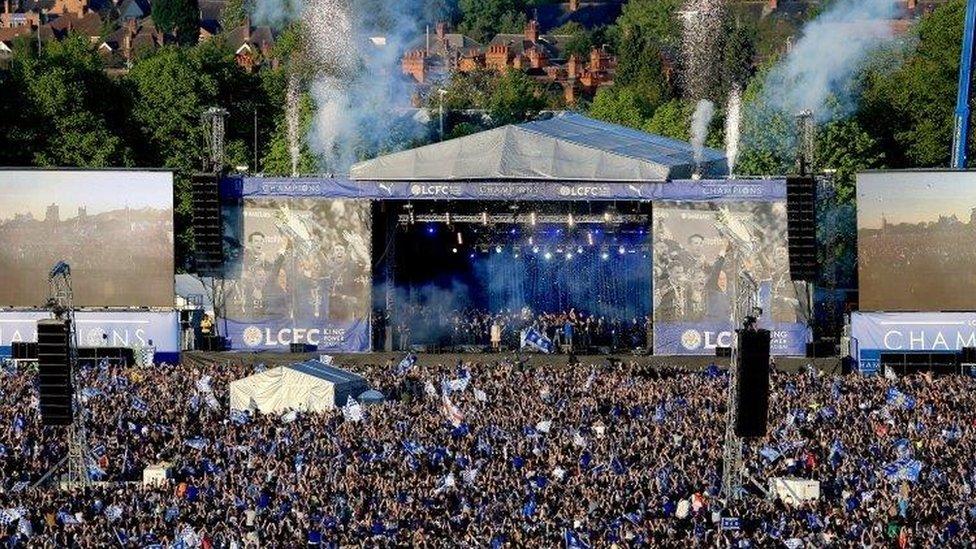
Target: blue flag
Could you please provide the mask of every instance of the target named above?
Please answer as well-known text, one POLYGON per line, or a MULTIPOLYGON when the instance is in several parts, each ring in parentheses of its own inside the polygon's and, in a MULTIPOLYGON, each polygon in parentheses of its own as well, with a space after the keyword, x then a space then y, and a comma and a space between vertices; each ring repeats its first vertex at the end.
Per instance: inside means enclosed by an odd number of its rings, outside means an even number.
POLYGON ((892 447, 897 458, 905 458, 911 456, 911 445, 909 440, 905 438, 899 438, 893 442, 892 447))
POLYGON ((886 391, 886 402, 891 405, 903 408, 907 410, 911 410, 915 408, 916 402, 914 398, 907 395, 896 388, 892 387, 886 391))
POLYGON ((578 534, 573 529, 566 529, 564 533, 565 549, 590 549, 590 545, 578 534))
POLYGON ((886 465, 881 470, 890 481, 905 480, 912 482, 916 482, 923 466, 922 461, 914 460, 907 458, 902 458, 886 465))
POLYGON ((230 412, 230 418, 235 424, 239 425, 243 425, 247 424, 250 420, 250 415, 247 411, 241 410, 236 410, 232 409, 230 412))
POLYGON ((529 499, 523 507, 522 515, 528 518, 533 516, 536 510, 537 506, 536 502, 534 497, 529 499))
POLYGON ((529 346, 533 347, 546 354, 550 354, 554 351, 554 346, 551 340, 541 333, 535 328, 530 328, 525 331, 522 344, 522 348, 529 346))
POLYGON ((132 397, 131 407, 137 411, 144 413, 148 412, 148 405, 141 399, 137 397, 132 397))
POLYGON ((764 446, 759 452, 761 456, 770 462, 774 462, 781 456, 780 452, 773 448, 768 446, 764 446))
POLYGON ((412 353, 408 353, 399 363, 396 370, 396 374, 401 376, 407 373, 412 369, 415 364, 417 360, 417 356, 412 353))

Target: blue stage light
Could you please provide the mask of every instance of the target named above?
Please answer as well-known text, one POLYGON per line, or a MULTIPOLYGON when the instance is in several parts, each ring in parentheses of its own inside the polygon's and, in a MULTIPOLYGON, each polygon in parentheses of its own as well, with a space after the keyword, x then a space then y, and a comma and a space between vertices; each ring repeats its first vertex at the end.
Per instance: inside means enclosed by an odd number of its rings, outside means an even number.
POLYGON ((552 258, 552 254, 550 252, 546 252, 544 255, 544 259, 549 260, 552 258))

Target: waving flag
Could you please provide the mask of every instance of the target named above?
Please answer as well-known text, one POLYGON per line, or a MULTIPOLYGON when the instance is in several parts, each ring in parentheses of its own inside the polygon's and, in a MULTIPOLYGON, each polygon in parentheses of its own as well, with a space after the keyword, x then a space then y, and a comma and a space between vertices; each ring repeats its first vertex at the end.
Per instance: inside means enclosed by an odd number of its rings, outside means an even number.
POLYGON ((442 412, 451 424, 455 427, 459 427, 464 419, 464 415, 458 407, 454 405, 447 393, 442 395, 442 403, 441 408, 442 412))
POLYGON ((481 402, 486 402, 487 400, 487 396, 485 392, 474 387, 473 391, 476 401, 481 402))
POLYGON ((131 408, 141 413, 148 413, 148 405, 141 399, 137 397, 132 397, 131 404, 131 408))
POLYGON ((882 472, 890 481, 905 480, 912 482, 916 482, 923 466, 922 461, 914 460, 907 458, 902 458, 886 465, 882 468, 882 472))
POLYGON ((916 403, 915 399, 907 395, 896 388, 892 387, 886 391, 886 402, 893 406, 900 407, 907 410, 911 410, 915 408, 916 403))
POLYGON ((209 442, 205 439, 201 437, 194 437, 184 442, 185 445, 197 450, 202 450, 208 446, 209 442))
POLYGON ((773 448, 768 446, 764 446, 759 452, 761 456, 771 463, 777 460, 782 455, 779 451, 773 448))
POLYGON ((209 393, 213 391, 210 385, 211 376, 207 375, 200 378, 195 382, 196 389, 203 393, 209 393))
POLYGON ((349 396, 345 405, 342 409, 343 416, 346 421, 355 422, 360 422, 363 418, 363 413, 361 405, 353 398, 349 396))
POLYGON ((535 328, 529 328, 524 332, 522 344, 521 346, 523 349, 528 346, 533 347, 546 354, 551 354, 554 350, 554 346, 551 340, 541 333, 535 328))
POLYGON ((399 363, 396 370, 396 374, 401 376, 404 375, 410 371, 416 363, 417 359, 416 355, 412 353, 408 353, 399 363))
POLYGON ((892 447, 897 458, 905 458, 911 456, 911 444, 909 440, 905 438, 899 438, 893 442, 892 447))
POLYGON ((246 425, 250 420, 250 415, 247 411, 241 410, 233 410, 233 408, 230 412, 230 417, 231 421, 238 425, 246 425))
POLYGON ((564 537, 565 549, 590 549, 590 545, 577 533, 571 529, 566 529, 564 533, 564 537))

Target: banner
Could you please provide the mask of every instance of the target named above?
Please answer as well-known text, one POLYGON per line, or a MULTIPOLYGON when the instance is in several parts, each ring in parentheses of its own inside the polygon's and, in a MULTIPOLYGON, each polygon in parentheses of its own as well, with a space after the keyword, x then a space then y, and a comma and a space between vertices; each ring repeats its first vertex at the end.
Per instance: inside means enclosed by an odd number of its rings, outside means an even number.
POLYGON ((652 201, 665 200, 756 201, 785 200, 785 180, 682 180, 660 183, 627 183, 541 180, 465 182, 451 181, 358 181, 336 178, 276 178, 230 177, 223 180, 221 186, 222 196, 229 197, 318 197, 353 199, 430 200, 444 199, 459 200, 534 200, 557 201, 610 200, 652 201))
MULTIPOLYGON (((759 326, 772 332, 771 351, 773 355, 803 355, 807 339, 805 286, 790 281, 786 229, 785 202, 705 202, 659 202, 653 208, 654 302, 654 353, 661 355, 708 355, 716 353, 714 348, 731 346, 733 329, 739 327, 744 318, 732 319, 733 307, 738 295, 744 295, 740 273, 748 273, 758 287, 758 306, 762 308, 759 326)), ((751 311, 741 311, 742 317, 751 311)))
MULTIPOLYGON (((156 362, 176 362, 180 353, 179 313, 174 311, 161 312, 137 311, 80 311, 75 313, 77 324, 76 329, 79 347, 146 347, 151 344, 156 350, 156 362)), ((36 324, 38 320, 51 318, 51 314, 44 311, 2 311, 0 315, 0 350, 9 355, 11 342, 36 342, 36 324)))
POLYGON ((371 204, 366 201, 282 197, 278 198, 246 198, 239 213, 226 208, 225 229, 226 258, 222 326, 234 349, 287 350, 291 343, 315 344, 322 352, 351 352, 368 351, 370 347, 370 310, 372 286, 371 263, 371 204))
POLYGON ((964 347, 976 347, 976 313, 887 313, 853 312, 851 316, 852 355, 857 359, 859 370, 864 373, 875 373, 879 370, 881 352, 911 353, 916 352, 958 352, 964 347))

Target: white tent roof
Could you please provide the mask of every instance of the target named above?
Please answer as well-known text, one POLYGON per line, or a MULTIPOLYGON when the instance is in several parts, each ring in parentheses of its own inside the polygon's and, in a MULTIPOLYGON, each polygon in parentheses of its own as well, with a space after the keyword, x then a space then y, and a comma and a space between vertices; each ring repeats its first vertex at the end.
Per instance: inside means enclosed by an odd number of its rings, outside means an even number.
POLYGON ((262 413, 280 413, 290 409, 311 412, 320 412, 344 404, 344 395, 357 394, 367 388, 365 378, 312 360, 302 363, 277 367, 231 382, 230 387, 230 409, 235 410, 256 410, 262 413))
MULTIPOLYGON (((694 149, 687 143, 596 120, 573 113, 562 113, 548 119, 501 127, 474 134, 384 156, 358 163, 351 168, 350 175, 353 180, 524 180, 533 179, 607 181, 661 181, 690 177, 695 170, 694 149)), ((702 156, 702 175, 727 175, 727 164, 724 152, 705 147, 702 156)))

